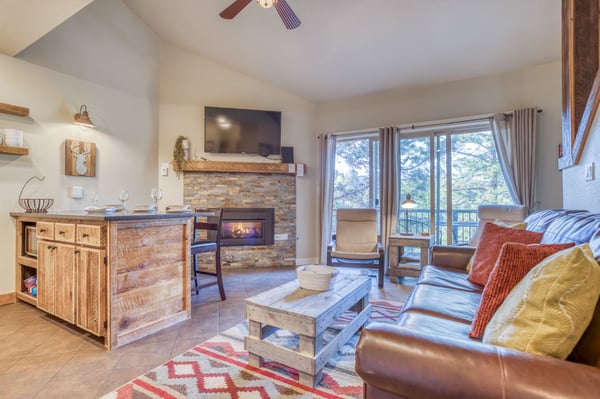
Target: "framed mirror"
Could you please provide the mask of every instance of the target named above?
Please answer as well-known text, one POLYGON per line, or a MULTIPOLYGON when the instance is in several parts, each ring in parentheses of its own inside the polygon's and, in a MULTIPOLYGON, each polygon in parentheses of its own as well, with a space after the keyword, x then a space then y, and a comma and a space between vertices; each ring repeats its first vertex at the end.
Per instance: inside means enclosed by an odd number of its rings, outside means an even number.
POLYGON ((562 141, 558 164, 560 170, 570 167, 578 163, 584 148, 600 99, 599 93, 600 87, 599 56, 599 0, 562 0, 562 85, 563 89, 562 98, 562 141))

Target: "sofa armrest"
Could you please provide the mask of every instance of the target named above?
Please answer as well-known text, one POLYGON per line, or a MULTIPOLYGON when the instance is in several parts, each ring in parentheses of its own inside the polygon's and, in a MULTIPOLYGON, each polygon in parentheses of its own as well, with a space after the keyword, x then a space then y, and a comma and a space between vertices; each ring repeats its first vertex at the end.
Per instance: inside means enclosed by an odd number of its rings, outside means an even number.
POLYGON ((475 251, 475 247, 465 246, 446 246, 439 245, 431 247, 431 265, 440 266, 455 269, 459 269, 464 272, 467 264, 475 251))
POLYGON ((356 352, 356 371, 366 384, 406 399, 419 398, 481 398, 597 398, 600 384, 600 369, 594 367, 549 357, 544 357, 486 344, 473 340, 464 340, 412 330, 402 326, 380 323, 373 323, 363 328, 356 352))

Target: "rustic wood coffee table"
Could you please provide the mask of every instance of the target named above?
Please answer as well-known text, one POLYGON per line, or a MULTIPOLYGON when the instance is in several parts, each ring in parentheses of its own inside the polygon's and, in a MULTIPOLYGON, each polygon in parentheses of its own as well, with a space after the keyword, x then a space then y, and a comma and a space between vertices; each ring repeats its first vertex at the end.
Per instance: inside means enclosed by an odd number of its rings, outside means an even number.
POLYGON ((333 289, 323 292, 301 289, 296 280, 246 299, 246 313, 249 323, 249 336, 245 337, 245 348, 249 353, 249 364, 260 368, 263 357, 273 360, 298 370, 301 384, 312 386, 316 385, 322 377, 322 369, 342 345, 366 322, 370 315, 371 307, 367 302, 371 284, 369 277, 340 273, 336 278, 333 289), (284 329, 298 334, 299 341, 298 348, 292 349, 281 346, 265 339, 279 329, 284 329), (340 315, 349 310, 357 312, 356 317, 328 342, 324 342, 323 333, 340 315))

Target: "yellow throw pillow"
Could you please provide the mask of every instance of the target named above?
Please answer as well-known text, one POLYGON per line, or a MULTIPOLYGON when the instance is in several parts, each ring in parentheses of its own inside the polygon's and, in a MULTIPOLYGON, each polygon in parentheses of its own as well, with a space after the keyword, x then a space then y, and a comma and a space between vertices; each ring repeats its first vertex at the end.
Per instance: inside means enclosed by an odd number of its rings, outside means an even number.
POLYGON ((546 258, 532 269, 513 289, 493 316, 484 332, 483 342, 502 346, 540 355, 552 356, 561 359, 566 359, 580 339, 590 322, 600 294, 600 266, 595 260, 588 243, 558 252, 546 258))

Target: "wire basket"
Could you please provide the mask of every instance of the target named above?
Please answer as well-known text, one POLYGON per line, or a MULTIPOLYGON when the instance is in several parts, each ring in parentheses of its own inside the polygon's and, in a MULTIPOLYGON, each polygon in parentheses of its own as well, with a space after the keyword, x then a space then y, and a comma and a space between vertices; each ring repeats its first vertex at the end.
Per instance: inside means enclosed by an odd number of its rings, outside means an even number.
POLYGON ((54 200, 49 198, 21 198, 24 189, 27 184, 34 178, 38 180, 43 181, 45 177, 40 178, 36 176, 33 176, 24 184, 20 191, 18 202, 21 207, 25 209, 25 213, 46 213, 53 204, 54 200))

